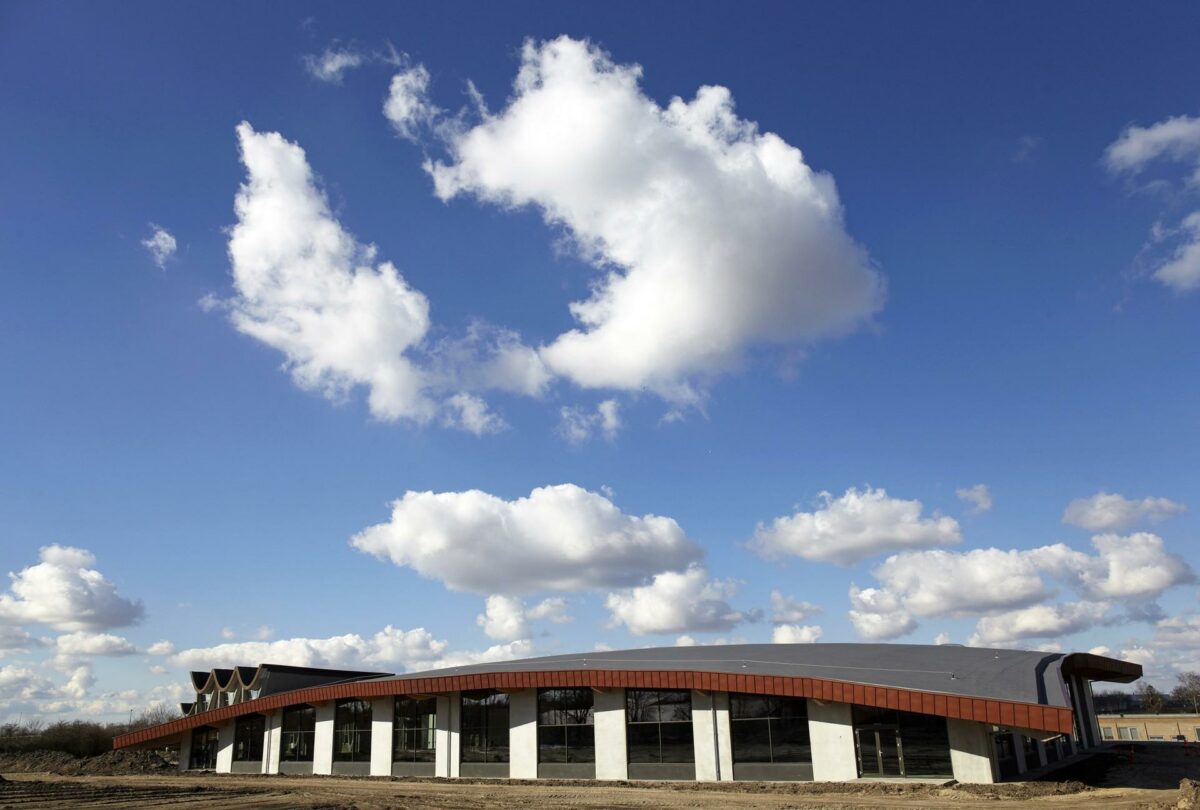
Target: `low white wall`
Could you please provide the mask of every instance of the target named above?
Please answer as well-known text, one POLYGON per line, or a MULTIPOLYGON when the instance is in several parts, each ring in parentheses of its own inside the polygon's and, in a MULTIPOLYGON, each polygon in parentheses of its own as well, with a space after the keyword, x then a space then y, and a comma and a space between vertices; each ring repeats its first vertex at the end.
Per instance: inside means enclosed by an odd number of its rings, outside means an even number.
MULTIPOLYGON (((594 728, 596 752, 596 780, 624 780, 628 778, 625 690, 621 688, 608 688, 595 691, 594 714, 594 728)), ((534 721, 535 762, 534 771, 536 775, 536 698, 535 694, 534 721)))
POLYGON ((217 773, 230 773, 232 769, 233 751, 235 728, 233 720, 220 725, 215 769, 217 773))
POLYGON ((853 731, 852 707, 848 704, 808 699, 807 704, 814 781, 848 781, 858 779, 858 770, 853 731))
POLYGON ((276 710, 267 714, 266 728, 264 734, 263 765, 263 773, 270 774, 279 774, 281 736, 282 710, 276 710))
POLYGON ((322 775, 327 775, 332 773, 334 733, 334 719, 335 709, 333 701, 316 704, 313 760, 313 774, 322 775))
POLYGON ((536 779, 538 759, 537 720, 537 696, 536 689, 525 689, 509 693, 510 743, 510 779, 536 779))
POLYGON ((394 700, 392 696, 377 698, 371 701, 372 722, 371 731, 371 751, 370 776, 391 776, 392 768, 394 700))
POLYGON ((953 777, 961 783, 989 784, 996 781, 991 725, 949 717, 947 721, 953 777))

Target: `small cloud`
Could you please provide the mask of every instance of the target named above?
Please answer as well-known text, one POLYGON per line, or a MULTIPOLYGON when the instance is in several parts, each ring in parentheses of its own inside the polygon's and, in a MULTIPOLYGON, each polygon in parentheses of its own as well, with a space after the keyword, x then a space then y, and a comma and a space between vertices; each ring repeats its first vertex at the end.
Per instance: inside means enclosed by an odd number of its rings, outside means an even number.
POLYGON ((220 632, 222 638, 229 640, 233 639, 237 636, 234 630, 228 627, 223 627, 220 632))
POLYGON ((274 629, 266 625, 262 625, 255 631, 254 636, 255 639, 262 641, 270 640, 274 637, 275 633, 274 629))
POLYGON ((361 66, 367 58, 361 53, 349 48, 339 48, 332 45, 319 55, 308 54, 303 57, 304 64, 309 74, 320 81, 332 84, 340 84, 346 71, 361 66))
POLYGON ((951 638, 948 632, 940 632, 935 636, 934 643, 935 645, 940 646, 951 643, 951 638))
POLYGON ((969 505, 967 513, 971 515, 978 515, 988 511, 993 507, 993 501, 989 489, 985 484, 977 484, 971 487, 955 489, 955 494, 960 500, 969 505))
POLYGON ((146 248, 155 264, 161 269, 165 269, 166 262, 173 257, 177 249, 177 239, 165 229, 151 222, 152 233, 148 238, 141 240, 142 246, 146 248))
POLYGON ((560 420, 558 432, 571 445, 580 445, 590 440, 597 431, 608 441, 614 440, 622 425, 618 400, 608 399, 598 404, 594 412, 590 412, 579 406, 565 406, 560 409, 560 420))

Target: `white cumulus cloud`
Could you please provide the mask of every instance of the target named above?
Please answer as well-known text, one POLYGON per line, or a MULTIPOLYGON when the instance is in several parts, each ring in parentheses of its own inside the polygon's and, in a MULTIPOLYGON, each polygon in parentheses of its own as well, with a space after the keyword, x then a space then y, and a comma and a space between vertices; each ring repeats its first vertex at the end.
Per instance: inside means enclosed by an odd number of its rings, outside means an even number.
MULTIPOLYGON (((508 207, 538 207, 548 223, 565 228, 582 256, 601 271, 590 297, 570 305, 578 326, 541 349, 552 370, 588 388, 649 389, 677 402, 695 402, 707 379, 736 367, 751 347, 806 345, 850 332, 871 318, 882 306, 885 284, 865 251, 846 233, 840 200, 832 176, 812 170, 798 148, 736 115, 731 91, 720 86, 703 86, 691 101, 675 97, 664 108, 641 91, 639 65, 618 65, 591 43, 562 37, 548 42, 526 42, 512 95, 503 111, 483 114, 478 125, 442 127, 451 160, 427 163, 438 196, 446 200, 465 194, 508 207)), ((403 109, 412 107, 405 87, 403 109)))
POLYGON ((821 507, 811 512, 797 511, 794 515, 777 518, 768 526, 759 524, 751 544, 758 553, 771 558, 791 554, 810 560, 849 565, 874 555, 905 549, 950 545, 961 542, 960 525, 952 518, 936 514, 923 518, 921 501, 890 498, 885 490, 868 488, 861 491, 852 487, 836 500, 828 491, 819 495, 821 507))
POLYGON ((903 607, 900 599, 886 589, 871 588, 861 589, 852 584, 849 591, 849 595, 852 607, 848 615, 859 636, 869 641, 887 640, 899 637, 913 631, 917 627, 917 623, 910 613, 903 607))
POLYGON ((389 626, 367 638, 354 633, 324 638, 297 638, 227 643, 205 648, 184 649, 171 654, 168 660, 173 666, 194 669, 270 663, 304 666, 416 671, 464 664, 507 660, 529 654, 533 650, 529 641, 522 640, 477 651, 451 651, 446 641, 436 639, 423 628, 405 630, 389 626))
POLYGON ((1140 500, 1127 498, 1119 494, 1100 492, 1090 497, 1075 499, 1068 504, 1062 518, 1063 522, 1092 531, 1105 532, 1123 529, 1144 521, 1155 522, 1183 513, 1186 509, 1185 505, 1160 497, 1146 497, 1140 500))
POLYGON ((660 573, 648 584, 608 594, 606 606, 611 612, 611 626, 624 625, 635 635, 689 632, 716 632, 730 629, 742 622, 756 620, 759 616, 754 612, 743 613, 732 608, 727 600, 736 595, 737 587, 734 582, 711 578, 707 570, 699 566, 694 566, 685 571, 660 573))
POLYGON ((968 643, 972 646, 1004 645, 1030 638, 1053 638, 1086 630, 1104 621, 1110 605, 1104 602, 1081 601, 1069 603, 1037 605, 981 618, 968 643))
POLYGON ((40 549, 38 563, 10 575, 10 591, 0 595, 0 623, 15 625, 40 624, 62 631, 96 631, 137 624, 145 613, 141 602, 121 597, 112 583, 95 568, 97 558, 87 550, 67 546, 51 545, 40 549))
POLYGON ((493 432, 503 424, 470 389, 491 388, 537 394, 550 377, 531 348, 521 347, 514 333, 477 326, 464 338, 431 345, 425 340, 431 327, 429 299, 407 283, 391 262, 376 262, 376 247, 358 242, 331 213, 327 199, 317 185, 303 149, 276 133, 258 133, 245 121, 236 128, 247 178, 235 198, 238 223, 232 228, 228 245, 236 296, 225 304, 236 329, 282 352, 295 384, 339 400, 358 385, 367 388, 369 409, 379 420, 427 423, 440 414, 444 423, 476 433, 493 432))
MULTIPOLYGON (((1177 555, 1167 552, 1160 537, 1140 532, 1129 536, 1099 535, 1092 538, 1093 554, 1077 551, 1061 543, 1026 550, 976 549, 960 553, 941 550, 907 552, 890 557, 872 571, 881 587, 851 591, 851 619, 861 636, 873 639, 896 637, 916 629, 915 617, 956 617, 1020 615, 1019 611, 1045 603, 1056 593, 1055 584, 1067 586, 1084 597, 1080 603, 1097 604, 1114 600, 1129 600, 1140 604, 1156 598, 1169 588, 1196 581, 1191 567, 1177 555)), ((1162 613, 1136 605, 1125 614, 1126 621, 1152 620, 1162 613)))
POLYGON ((485 613, 477 616, 477 623, 489 637, 500 640, 516 640, 530 636, 529 620, 545 620, 560 624, 573 621, 567 613, 567 601, 560 597, 547 598, 529 609, 520 598, 502 595, 492 595, 487 598, 485 605, 485 613))
POLYGON ((165 268, 166 262, 176 253, 177 243, 176 238, 163 227, 151 224, 152 235, 141 241, 142 246, 149 252, 154 263, 161 269, 165 268))
POLYGON ((391 521, 365 529, 350 540, 354 548, 440 581, 453 590, 512 595, 544 591, 575 591, 634 585, 656 572, 684 569, 703 554, 674 519, 650 514, 640 517, 627 515, 604 496, 571 484, 535 488, 529 496, 508 501, 476 489, 462 492, 408 492, 393 504, 391 521))
MULTIPOLYGON (((1200 118, 1183 115, 1168 118, 1147 127, 1131 125, 1107 148, 1104 157, 1105 164, 1111 173, 1131 178, 1137 178, 1153 164, 1182 164, 1190 173, 1182 183, 1188 192, 1200 189, 1200 118)), ((1200 210, 1183 217, 1177 228, 1156 223, 1144 252, 1157 254, 1151 262, 1152 277, 1177 293, 1183 293, 1200 289, 1200 210)))
POLYGON ((812 625, 782 624, 777 626, 773 629, 772 642, 778 644, 816 643, 824 635, 821 626, 812 625))
POLYGON ((126 656, 139 653, 138 648, 126 639, 112 634, 80 631, 57 636, 54 641, 56 656, 63 659, 98 656, 126 656))

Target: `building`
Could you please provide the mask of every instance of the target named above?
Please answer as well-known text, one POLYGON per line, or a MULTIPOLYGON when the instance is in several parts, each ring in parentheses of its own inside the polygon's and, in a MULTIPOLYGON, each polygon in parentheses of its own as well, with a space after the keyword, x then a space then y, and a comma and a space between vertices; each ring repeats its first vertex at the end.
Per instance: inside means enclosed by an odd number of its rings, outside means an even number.
POLYGON ((1108 741, 1177 741, 1196 742, 1200 741, 1200 714, 1146 714, 1124 713, 1099 715, 1098 720, 1102 739, 1108 741))
POLYGON ((844 781, 859 778, 942 778, 981 784, 1006 779, 1101 743, 1102 736, 1092 704, 1092 681, 1131 682, 1142 676, 1140 665, 1098 656, 944 646, 821 643, 658 648, 555 656, 396 675, 262 665, 192 674, 197 696, 182 719, 117 737, 115 748, 180 745, 180 768, 210 768, 220 772, 444 777, 844 781))

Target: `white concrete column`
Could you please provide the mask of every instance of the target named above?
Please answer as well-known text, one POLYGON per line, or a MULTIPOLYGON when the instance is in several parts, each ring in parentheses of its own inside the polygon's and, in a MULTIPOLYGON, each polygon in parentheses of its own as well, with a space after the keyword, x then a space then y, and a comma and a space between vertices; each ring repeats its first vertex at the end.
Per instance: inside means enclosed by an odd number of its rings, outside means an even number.
MULTIPOLYGON (((624 780, 628 778, 625 690, 621 688, 595 689, 593 710, 597 780, 624 780)), ((536 708, 535 704, 534 726, 535 758, 536 761, 536 708)))
POLYGON ((461 692, 453 692, 448 694, 437 696, 437 711, 435 737, 436 753, 436 761, 435 772, 438 777, 455 778, 459 777, 460 755, 460 736, 461 692))
POLYGON ((730 712, 730 697, 728 692, 714 692, 713 697, 717 736, 719 775, 720 781, 734 781, 730 712))
POLYGON ((332 701, 316 704, 314 737, 313 742, 313 775, 328 775, 332 773, 334 738, 335 705, 332 701))
POLYGON ((990 784, 996 781, 995 757, 991 729, 989 725, 982 723, 953 718, 947 719, 953 777, 960 783, 990 784))
POLYGON ((215 769, 217 773, 230 773, 232 768, 235 727, 234 721, 231 720, 219 726, 218 746, 215 769))
MULTIPOLYGON (((509 693, 510 741, 510 779, 536 779, 538 763, 537 712, 537 689, 525 689, 509 693)), ((597 762, 597 778, 606 778, 601 775, 599 762, 597 762)), ((601 754, 597 751, 598 759, 601 754)))
POLYGON ((1017 770, 1019 774, 1025 773, 1028 769, 1024 747, 1024 735, 1015 731, 1012 735, 1017 766, 1017 770))
POLYGON ((281 743, 282 711, 277 709, 267 714, 266 728, 264 735, 263 773, 270 774, 278 774, 281 755, 280 751, 281 743))
POLYGON ((395 700, 392 696, 374 698, 371 702, 372 719, 371 734, 371 753, 370 776, 391 776, 393 751, 393 724, 395 700))
POLYGON ((726 781, 732 779, 732 760, 729 738, 728 692, 705 692, 692 690, 692 705, 694 752, 697 781, 726 781), (725 733, 722 741, 722 724, 725 733))
POLYGON ((850 781, 858 778, 858 768, 853 731, 852 708, 850 704, 838 703, 809 699, 807 705, 814 781, 850 781))
POLYGON ((180 741, 178 766, 180 771, 184 771, 188 770, 190 762, 192 737, 193 730, 189 729, 183 733, 180 741))
POLYGON ((1046 751, 1046 743, 1039 739, 1035 741, 1038 758, 1037 767, 1043 767, 1048 764, 1049 760, 1046 751))

